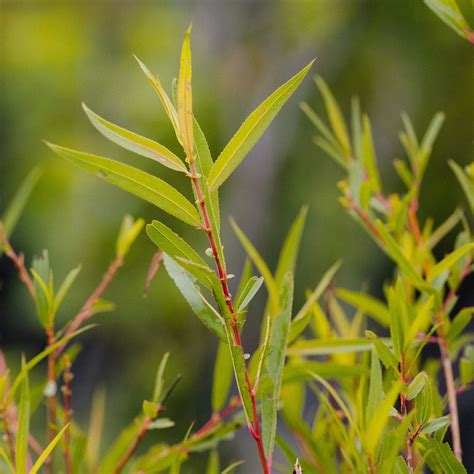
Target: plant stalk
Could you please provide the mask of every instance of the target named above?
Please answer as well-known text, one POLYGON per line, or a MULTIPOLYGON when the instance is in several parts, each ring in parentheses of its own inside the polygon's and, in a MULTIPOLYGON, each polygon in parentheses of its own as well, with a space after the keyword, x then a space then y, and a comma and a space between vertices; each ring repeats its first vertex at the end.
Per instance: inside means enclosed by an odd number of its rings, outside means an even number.
MULTIPOLYGON (((232 329, 235 343, 238 347, 243 349, 242 343, 238 326, 238 322, 228 285, 228 276, 219 257, 216 241, 212 229, 205 199, 199 182, 194 157, 188 157, 191 171, 191 178, 200 208, 203 222, 203 230, 207 235, 214 259, 225 300, 231 316, 230 324, 232 329)), ((249 422, 248 428, 256 443, 263 474, 271 474, 271 460, 267 460, 265 455, 261 433, 260 424, 257 411, 255 393, 252 388, 248 371, 247 362, 243 357, 243 364, 245 372, 246 388, 250 397, 254 422, 249 422)))

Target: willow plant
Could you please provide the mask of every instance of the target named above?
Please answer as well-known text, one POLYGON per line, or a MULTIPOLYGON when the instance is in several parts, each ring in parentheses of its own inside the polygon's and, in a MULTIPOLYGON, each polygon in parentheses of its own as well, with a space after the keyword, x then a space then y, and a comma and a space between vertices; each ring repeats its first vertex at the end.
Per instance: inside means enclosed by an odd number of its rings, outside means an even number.
MULTIPOLYGON (((460 285, 471 272, 474 245, 468 220, 459 208, 445 221, 436 228, 431 218, 421 224, 417 216, 421 183, 432 152, 432 147, 444 120, 442 112, 435 115, 420 141, 408 116, 402 113, 404 129, 399 135, 408 159, 394 161, 395 168, 406 189, 405 194, 385 193, 379 174, 369 118, 361 113, 358 99, 353 99, 350 132, 337 102, 323 79, 318 76, 315 81, 323 97, 329 120, 329 126, 304 102, 301 107, 320 132, 314 141, 342 167, 347 177, 339 183, 342 205, 396 265, 393 281, 384 287, 385 302, 366 294, 337 288, 328 303, 328 313, 316 308, 318 323, 314 327, 317 338, 299 341, 288 349, 295 356, 329 354, 330 359, 351 358, 355 362, 355 352, 371 351, 369 372, 361 377, 359 386, 343 385, 343 393, 335 393, 333 388, 320 380, 335 400, 335 406, 330 406, 328 394, 316 389, 322 402, 321 417, 334 429, 334 438, 328 437, 321 428, 321 418, 315 426, 319 437, 315 441, 319 453, 341 451, 345 463, 356 472, 421 472, 426 462, 434 472, 466 472, 461 463, 462 455, 457 397, 471 386, 473 379, 472 334, 462 334, 471 319, 474 308, 464 308, 450 319, 460 285), (440 260, 436 258, 436 246, 454 228, 458 231, 453 250, 440 260), (372 330, 363 332, 362 313, 367 314, 381 326, 389 329, 390 339, 377 336, 372 330), (424 361, 421 355, 425 344, 437 344, 440 352, 440 365, 434 361, 424 361), (357 311, 353 321, 349 321, 337 299, 354 306, 357 311), (446 389, 446 401, 439 389, 436 375, 439 368, 443 372, 446 389), (341 410, 349 426, 348 433, 335 415, 336 407, 341 410), (450 429, 454 454, 443 440, 447 429, 450 429), (453 365, 459 360, 460 379, 455 379, 453 365), (353 437, 359 439, 363 450, 350 441, 353 437), (329 323, 330 319, 334 320, 337 331, 329 323), (339 352, 354 352, 350 356, 339 352)), ((474 189, 471 164, 464 170, 454 162, 449 162, 466 194, 472 212, 474 189)))
POLYGON ((271 291, 271 303, 263 328, 262 343, 255 356, 257 370, 251 374, 241 336, 247 307, 263 280, 249 276, 243 283, 242 291, 233 299, 228 284, 229 279, 220 231, 219 189, 259 139, 276 115, 305 77, 311 66, 312 62, 281 86, 250 114, 217 158, 213 162, 205 137, 193 113, 192 70, 190 41, 191 27, 185 35, 181 53, 179 73, 175 91, 175 103, 166 93, 161 83, 139 59, 138 62, 160 99, 183 150, 181 158, 161 144, 125 129, 99 116, 84 104, 83 108, 91 122, 106 138, 131 151, 154 160, 158 163, 180 173, 190 180, 195 199, 193 203, 169 184, 157 177, 133 167, 109 159, 47 143, 54 152, 106 180, 152 203, 162 210, 206 234, 209 244, 208 254, 212 256, 215 266, 213 271, 203 256, 162 221, 155 220, 145 228, 149 236, 165 254, 164 261, 168 272, 193 310, 210 331, 214 333, 227 347, 231 360, 247 427, 256 444, 263 473, 271 473, 277 418, 277 410, 292 308, 293 282, 290 268, 286 268, 271 291), (262 379, 268 380, 271 390, 263 394, 261 388, 262 379), (261 414, 257 409, 261 402, 261 414), (208 300, 214 298, 214 305, 208 300))

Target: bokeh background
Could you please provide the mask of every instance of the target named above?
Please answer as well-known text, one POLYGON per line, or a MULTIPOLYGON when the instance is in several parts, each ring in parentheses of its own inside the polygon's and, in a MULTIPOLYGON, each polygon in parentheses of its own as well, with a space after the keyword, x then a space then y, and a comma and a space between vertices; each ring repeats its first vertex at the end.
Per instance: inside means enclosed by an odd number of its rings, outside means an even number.
MULTIPOLYGON (((436 111, 445 110, 447 117, 425 178, 421 216, 431 215, 440 224, 463 198, 446 161, 451 158, 463 164, 473 159, 474 84, 472 47, 443 25, 419 0, 310 0, 134 1, 0 0, 0 211, 31 167, 39 165, 45 172, 11 240, 15 248, 26 253, 28 262, 47 247, 57 279, 61 280, 69 269, 81 263, 83 269, 58 318, 64 322, 76 312, 99 281, 114 253, 115 240, 123 214, 168 220, 160 211, 56 158, 42 143, 41 139, 119 159, 154 172, 188 192, 174 173, 110 144, 93 129, 79 107, 82 100, 101 115, 180 151, 159 101, 132 57, 136 53, 168 86, 176 75, 182 35, 189 22, 193 21, 194 108, 215 158, 245 117, 265 97, 312 58, 317 57, 312 73, 321 74, 331 87, 347 115, 351 96, 357 94, 372 119, 377 152, 386 189, 400 189, 391 161, 404 155, 397 135, 401 127, 400 111, 408 111, 420 135, 436 111)), ((391 265, 338 204, 336 183, 342 176, 335 163, 311 143, 315 131, 297 105, 304 99, 323 115, 323 103, 312 80, 307 79, 222 191, 225 248, 232 273, 239 274, 243 263, 243 251, 226 223, 232 215, 273 266, 288 227, 302 205, 310 205, 296 276, 296 307, 302 303, 305 288, 314 286, 324 270, 340 257, 345 262, 336 283, 357 290, 366 285, 377 296, 391 271, 391 265)), ((149 435, 149 440, 181 438, 192 420, 201 425, 209 416, 210 383, 217 342, 194 317, 163 270, 159 271, 148 297, 143 296, 144 279, 154 248, 144 233, 132 249, 123 268, 104 297, 116 303, 117 311, 96 317, 99 326, 80 338, 84 349, 76 362, 73 402, 80 425, 87 427, 91 397, 98 386, 107 389, 106 437, 108 441, 140 410, 142 399, 149 397, 158 361, 164 352, 171 351, 170 373, 183 373, 183 378, 169 403, 168 415, 177 421, 176 431, 149 435)), ((30 356, 45 343, 30 302, 10 262, 0 259, 0 345, 13 366, 20 350, 30 356)), ((248 347, 255 347, 264 296, 263 292, 250 311, 246 339, 248 347)), ((223 446, 227 459, 237 459, 248 446, 245 436, 223 446)), ((185 237, 205 250, 205 242, 190 229, 173 222, 185 237)), ((200 456, 184 472, 203 472, 200 456)), ((472 24, 472 4, 460 2, 472 24)))

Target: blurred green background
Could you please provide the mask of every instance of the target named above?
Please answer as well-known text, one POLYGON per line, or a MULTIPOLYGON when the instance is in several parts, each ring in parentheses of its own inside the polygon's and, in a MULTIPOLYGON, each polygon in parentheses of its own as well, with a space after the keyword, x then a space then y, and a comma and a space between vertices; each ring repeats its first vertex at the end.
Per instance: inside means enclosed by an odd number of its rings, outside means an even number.
MULTIPOLYGON (((39 164, 45 172, 12 239, 13 247, 26 253, 27 261, 47 247, 58 281, 71 268, 82 262, 82 271, 60 314, 62 322, 74 315, 97 284, 114 254, 115 240, 123 214, 169 220, 151 206, 61 161, 42 144, 40 139, 116 158, 159 174, 190 195, 187 187, 173 172, 127 152, 106 141, 91 126, 79 107, 82 100, 102 116, 180 151, 160 103, 132 57, 136 53, 168 86, 176 75, 182 35, 189 22, 193 21, 194 108, 215 158, 248 113, 276 87, 316 56, 313 72, 325 77, 347 115, 352 94, 358 94, 373 123, 376 147, 386 189, 400 189, 391 161, 404 155, 398 139, 401 109, 409 112, 420 135, 435 112, 442 109, 448 114, 427 173, 421 205, 421 216, 432 215, 439 224, 463 198, 446 162, 450 157, 463 164, 473 159, 474 84, 472 47, 447 28, 418 0, 168 1, 1 1, 0 6, 0 146, 0 207, 8 200, 30 168, 39 164)), ((391 264, 338 205, 336 183, 343 176, 335 164, 311 143, 315 131, 297 105, 304 99, 323 115, 323 101, 308 78, 255 148, 223 188, 222 199, 224 222, 232 215, 273 266, 287 229, 303 203, 310 206, 296 278, 296 307, 301 304, 305 288, 314 286, 324 270, 340 257, 345 262, 336 283, 358 290, 364 284, 375 294, 380 294, 384 279, 390 275, 391 264)), ((216 342, 190 311, 162 269, 158 273, 148 297, 143 296, 144 278, 155 248, 143 233, 127 258, 126 264, 104 296, 117 304, 116 312, 96 317, 99 326, 80 338, 84 349, 77 361, 73 388, 74 407, 81 425, 86 429, 92 392, 103 385, 107 393, 106 434, 108 440, 140 410, 142 400, 150 395, 157 363, 164 352, 171 351, 170 371, 184 376, 169 403, 168 415, 177 421, 177 431, 149 435, 149 440, 181 438, 192 419, 199 425, 209 418, 209 396, 216 342)), ((31 356, 45 341, 30 302, 9 261, 0 260, 0 345, 11 361, 22 351, 31 356)), ((231 273, 240 274, 244 252, 226 224, 223 236, 231 273)), ((263 302, 263 291, 251 310, 245 338, 250 349, 255 346, 263 302)), ((228 458, 237 459, 249 444, 245 435, 239 444, 225 444, 228 458)), ((205 250, 205 242, 195 231, 172 221, 183 235, 205 250)), ((472 24, 469 1, 460 4, 472 24)))

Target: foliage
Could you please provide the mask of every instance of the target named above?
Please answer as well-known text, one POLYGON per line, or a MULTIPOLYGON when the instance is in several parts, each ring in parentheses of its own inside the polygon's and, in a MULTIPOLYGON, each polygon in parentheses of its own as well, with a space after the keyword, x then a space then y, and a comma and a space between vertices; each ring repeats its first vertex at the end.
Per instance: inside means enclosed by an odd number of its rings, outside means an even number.
MULTIPOLYGON (((232 438, 236 430, 245 425, 255 444, 263 474, 279 468, 274 453, 276 447, 287 461, 281 472, 421 472, 426 465, 435 472, 463 472, 456 396, 474 383, 474 347, 466 330, 474 308, 466 308, 450 319, 458 288, 472 269, 473 244, 468 220, 460 209, 435 229, 432 219, 420 224, 417 214, 421 183, 445 115, 437 113, 420 141, 408 116, 402 115, 404 130, 400 135, 408 160, 395 162, 395 168, 407 190, 402 194, 386 194, 379 171, 370 120, 353 100, 350 128, 332 92, 320 76, 315 79, 325 103, 329 126, 305 103, 301 107, 321 133, 314 141, 342 167, 346 176, 339 184, 342 205, 395 264, 393 280, 385 285, 383 301, 363 292, 334 287, 334 277, 341 264, 337 262, 325 272, 300 309, 294 310, 294 273, 306 217, 306 208, 302 209, 289 229, 274 272, 236 222, 230 223, 248 256, 235 297, 231 297, 225 251, 221 236, 220 190, 309 72, 312 61, 282 85, 251 113, 214 161, 193 109, 192 66, 189 27, 183 41, 178 78, 171 98, 144 63, 136 59, 162 104, 183 151, 180 156, 161 144, 106 120, 84 105, 84 111, 94 127, 108 139, 132 152, 155 161, 190 181, 194 199, 189 198, 162 178, 111 159, 49 143, 51 150, 74 164, 158 207, 164 214, 146 226, 146 233, 157 247, 151 279, 161 263, 194 314, 216 337, 219 346, 212 385, 211 418, 197 430, 192 422, 178 443, 156 443, 143 452, 137 449, 148 431, 172 428, 175 423, 165 415, 166 404, 181 376, 164 377, 169 355, 164 354, 156 374, 153 391, 133 420, 99 458, 94 446, 101 444, 100 400, 87 436, 74 420, 71 405, 72 364, 79 350, 69 343, 89 327, 83 324, 96 314, 113 309, 112 303, 101 299, 143 227, 144 220, 125 217, 118 236, 115 255, 102 280, 75 316, 63 328, 57 328, 57 311, 79 274, 80 267, 71 270, 56 290, 47 250, 33 261, 30 271, 8 240, 37 177, 29 175, 3 216, 0 231, 3 252, 12 260, 35 305, 38 319, 45 333, 47 348, 28 362, 24 361, 16 377, 11 376, 2 355, 0 362, 0 409, 5 435, 0 452, 6 472, 37 472, 43 465, 46 472, 183 472, 183 464, 195 453, 209 451, 208 473, 235 472, 243 462, 238 461, 221 470, 218 443, 232 438), (40 404, 34 402, 29 373, 46 358, 48 374, 39 387, 47 412, 47 445, 43 448, 30 431, 30 419, 40 404), (251 356, 246 350, 242 339, 248 308, 264 285, 268 298, 262 315, 259 344, 251 356), (178 235, 176 222, 164 223, 166 213, 206 235, 210 247, 204 251, 178 235), (435 247, 454 228, 459 230, 453 250, 439 258, 435 247), (438 344, 442 360, 428 362, 421 357, 424 346, 438 344), (316 414, 308 421, 306 399, 318 398, 316 414), (294 438, 293 444, 283 437, 277 421, 283 421, 294 438), (438 387, 438 374, 442 370, 447 389, 446 400, 438 387), (458 353, 461 378, 456 381, 453 369, 458 353), (453 450, 443 439, 448 428, 452 434, 453 450), (55 456, 56 446, 61 446, 63 457, 55 456), (232 394, 232 375, 238 395, 232 394)), ((464 170, 452 161, 451 165, 473 210, 472 164, 464 170)))

